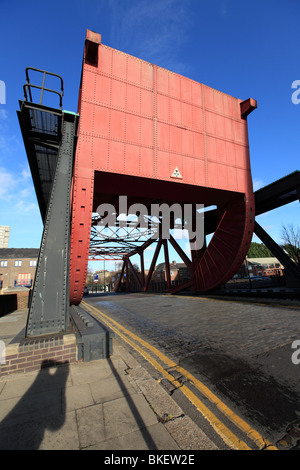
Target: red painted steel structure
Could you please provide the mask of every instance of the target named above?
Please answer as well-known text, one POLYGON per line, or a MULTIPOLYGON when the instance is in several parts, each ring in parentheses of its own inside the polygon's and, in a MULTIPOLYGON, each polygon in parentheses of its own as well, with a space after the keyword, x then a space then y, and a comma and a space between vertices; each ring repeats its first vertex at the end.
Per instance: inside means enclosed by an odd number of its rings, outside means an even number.
MULTIPOLYGON (((246 256, 253 232, 255 211, 250 164, 247 124, 247 116, 256 106, 255 100, 242 101, 202 84, 104 45, 99 34, 87 31, 85 45, 78 107, 79 119, 78 137, 73 174, 70 262, 70 304, 80 304, 85 283, 89 252, 92 213, 101 202, 115 203, 119 195, 127 195, 130 203, 139 202, 150 204, 154 199, 164 202, 194 203, 217 206, 218 226, 207 248, 193 253, 192 260, 186 260, 191 273, 190 284, 200 291, 212 290, 229 280, 239 267, 246 256), (178 176, 173 176, 176 168, 179 172, 178 176)), ((159 240, 158 247, 163 246, 166 254, 167 248, 164 240, 159 240)), ((149 277, 146 281, 142 272, 143 289, 147 288, 149 277)), ((128 256, 123 266, 129 269, 128 256)))

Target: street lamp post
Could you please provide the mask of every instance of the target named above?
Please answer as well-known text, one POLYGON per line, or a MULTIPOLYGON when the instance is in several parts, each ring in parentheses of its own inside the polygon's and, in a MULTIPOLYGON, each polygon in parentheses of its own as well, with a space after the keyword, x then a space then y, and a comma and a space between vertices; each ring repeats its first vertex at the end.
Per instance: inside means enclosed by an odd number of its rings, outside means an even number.
POLYGON ((246 255, 246 265, 249 281, 250 289, 252 289, 252 285, 249 271, 248 261, 248 257, 246 255))

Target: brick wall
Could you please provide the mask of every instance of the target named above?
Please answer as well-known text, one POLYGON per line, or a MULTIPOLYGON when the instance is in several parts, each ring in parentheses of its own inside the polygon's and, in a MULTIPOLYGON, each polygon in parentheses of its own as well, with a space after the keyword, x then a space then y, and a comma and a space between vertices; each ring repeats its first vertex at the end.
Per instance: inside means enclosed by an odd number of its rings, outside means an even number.
POLYGON ((26 290, 17 292, 17 309, 20 310, 27 309, 28 307, 29 289, 26 288, 26 290))
POLYGON ((50 336, 37 339, 27 340, 18 344, 11 344, 6 347, 5 354, 5 364, 0 365, 0 376, 18 372, 27 372, 37 370, 46 367, 58 365, 65 362, 72 363, 77 362, 77 354, 76 337, 73 333, 66 335, 62 335, 50 336))

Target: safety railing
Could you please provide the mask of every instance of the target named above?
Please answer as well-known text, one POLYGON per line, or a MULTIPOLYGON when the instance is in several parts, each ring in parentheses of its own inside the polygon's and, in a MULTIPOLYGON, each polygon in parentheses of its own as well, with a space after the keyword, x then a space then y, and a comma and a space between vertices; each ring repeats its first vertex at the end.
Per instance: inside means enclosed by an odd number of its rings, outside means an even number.
POLYGON ((27 67, 25 71, 26 75, 26 82, 23 86, 25 101, 30 101, 32 104, 34 101, 32 97, 32 88, 41 90, 40 95, 39 104, 41 105, 43 104, 44 92, 48 92, 53 93, 58 95, 59 99, 59 106, 60 110, 62 109, 63 87, 63 78, 58 75, 51 72, 46 71, 30 67, 27 67), (48 88, 45 87, 45 83, 47 75, 58 78, 60 82, 60 91, 48 88), (39 72, 39 73, 43 74, 42 85, 36 85, 30 82, 29 71, 39 72))

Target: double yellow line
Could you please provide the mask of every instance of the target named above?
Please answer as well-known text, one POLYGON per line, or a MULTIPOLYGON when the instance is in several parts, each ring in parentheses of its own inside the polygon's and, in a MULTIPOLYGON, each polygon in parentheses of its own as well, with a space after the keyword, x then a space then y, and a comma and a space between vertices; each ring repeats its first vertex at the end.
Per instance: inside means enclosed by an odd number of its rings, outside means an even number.
POLYGON ((191 384, 198 390, 214 405, 239 429, 260 449, 275 450, 278 449, 235 413, 223 402, 205 385, 186 370, 178 365, 158 350, 148 343, 96 308, 83 301, 82 304, 84 308, 106 325, 147 360, 158 371, 170 382, 176 387, 180 387, 181 391, 198 410, 209 423, 217 433, 230 448, 240 450, 252 450, 249 446, 235 435, 187 386, 179 382, 166 370, 166 366, 175 370, 188 379, 191 384), (146 349, 156 356, 157 360, 148 352, 144 349, 146 349), (165 367, 160 364, 157 359, 163 363, 165 367))

